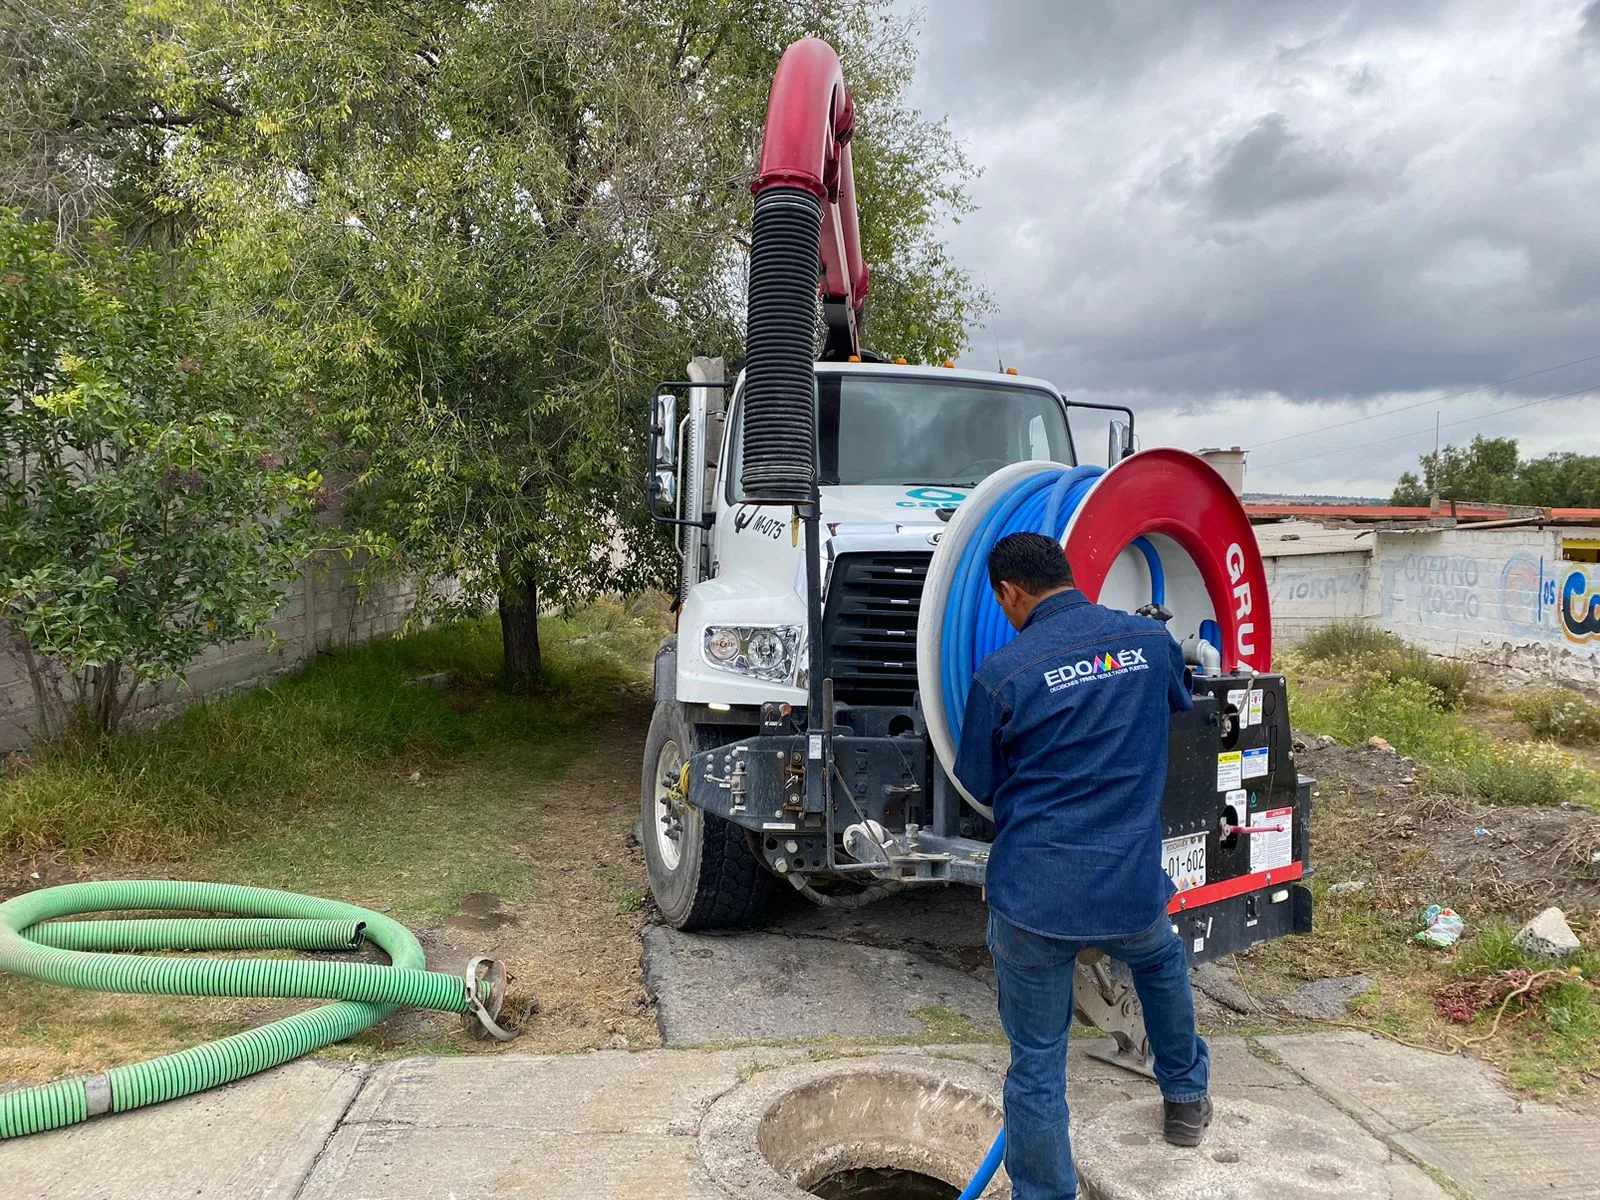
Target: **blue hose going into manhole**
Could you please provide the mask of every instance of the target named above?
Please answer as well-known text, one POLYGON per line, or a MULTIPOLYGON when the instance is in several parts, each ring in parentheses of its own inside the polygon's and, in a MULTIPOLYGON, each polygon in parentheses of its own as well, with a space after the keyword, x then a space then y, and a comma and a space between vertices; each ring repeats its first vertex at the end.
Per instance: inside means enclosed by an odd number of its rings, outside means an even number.
POLYGON ((1005 1131, 1001 1128, 978 1170, 965 1189, 960 1194, 957 1200, 978 1200, 997 1171, 1004 1157, 1005 1141, 1005 1131))

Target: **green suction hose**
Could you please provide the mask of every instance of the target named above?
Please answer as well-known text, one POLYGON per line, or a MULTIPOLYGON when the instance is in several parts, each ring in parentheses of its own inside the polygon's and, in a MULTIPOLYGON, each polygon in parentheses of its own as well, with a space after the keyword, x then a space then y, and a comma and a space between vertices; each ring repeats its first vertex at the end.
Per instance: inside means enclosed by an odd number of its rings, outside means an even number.
POLYGON ((120 1112, 200 1091, 269 1068, 354 1035, 407 1006, 473 1014, 492 1037, 510 1038, 493 1022, 503 995, 504 973, 486 959, 474 959, 464 977, 425 970, 422 947, 404 926, 380 914, 347 903, 267 889, 224 884, 169 881, 83 882, 38 890, 0 904, 0 971, 83 990, 144 994, 331 999, 337 1001, 207 1044, 141 1063, 112 1068, 99 1077, 66 1079, 0 1094, 0 1139, 63 1127, 106 1112, 120 1112), (131 950, 354 949, 367 937, 388 955, 392 965, 310 960, 189 959, 104 953, 131 950), (120 910, 169 910, 235 914, 238 919, 178 918, 45 922, 78 914, 120 910))

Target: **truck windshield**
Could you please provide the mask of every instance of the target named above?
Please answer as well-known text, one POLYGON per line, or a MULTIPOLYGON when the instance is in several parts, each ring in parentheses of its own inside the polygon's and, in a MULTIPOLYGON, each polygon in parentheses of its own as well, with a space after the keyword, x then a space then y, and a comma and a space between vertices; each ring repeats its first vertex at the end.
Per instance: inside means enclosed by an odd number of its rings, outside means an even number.
POLYGON ((820 482, 824 485, 888 485, 921 484, 969 487, 1000 468, 1025 460, 1073 463, 1071 443, 1063 407, 1052 394, 1038 389, 953 379, 900 378, 879 374, 828 374, 818 375, 820 482))

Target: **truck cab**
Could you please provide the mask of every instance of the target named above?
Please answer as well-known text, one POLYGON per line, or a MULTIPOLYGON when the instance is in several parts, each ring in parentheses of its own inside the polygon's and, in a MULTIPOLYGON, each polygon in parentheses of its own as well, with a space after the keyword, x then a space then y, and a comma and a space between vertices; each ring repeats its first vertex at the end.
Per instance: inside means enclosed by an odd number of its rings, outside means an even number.
MULTIPOLYGON (((1076 464, 1065 401, 1049 383, 1005 374, 880 364, 820 363, 816 366, 818 458, 825 610, 823 646, 839 703, 898 711, 911 709, 916 688, 915 639, 921 576, 947 518, 979 481, 1001 467, 1028 460, 1076 464)), ((712 519, 696 565, 686 561, 672 698, 688 705, 728 705, 727 721, 756 727, 763 702, 805 705, 806 599, 799 523, 778 510, 740 503, 737 484, 741 462, 739 391, 735 387, 716 459, 706 463, 704 500, 712 519)))

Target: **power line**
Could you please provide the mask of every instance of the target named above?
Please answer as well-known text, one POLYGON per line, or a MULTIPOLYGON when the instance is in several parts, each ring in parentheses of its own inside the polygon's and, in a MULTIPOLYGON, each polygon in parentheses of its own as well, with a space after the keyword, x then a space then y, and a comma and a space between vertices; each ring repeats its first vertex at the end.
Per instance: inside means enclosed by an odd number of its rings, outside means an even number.
POLYGON ((1444 401, 1477 392, 1493 389, 1548 373, 1600 359, 1600 353, 1498 381, 1461 390, 1425 400, 1306 431, 1255 443, 1253 448, 1258 449, 1262 447, 1325 432, 1427 406, 1440 404, 1444 401))
MULTIPOLYGON (((1307 461, 1324 458, 1421 435, 1437 430, 1420 429, 1388 437, 1338 448, 1275 463, 1258 464, 1257 469, 1272 469, 1307 461)), ((1514 406, 1443 424, 1435 428, 1449 428, 1461 425, 1472 424, 1501 415, 1544 404, 1600 391, 1600 385, 1594 385, 1569 392, 1542 398, 1514 406)))

